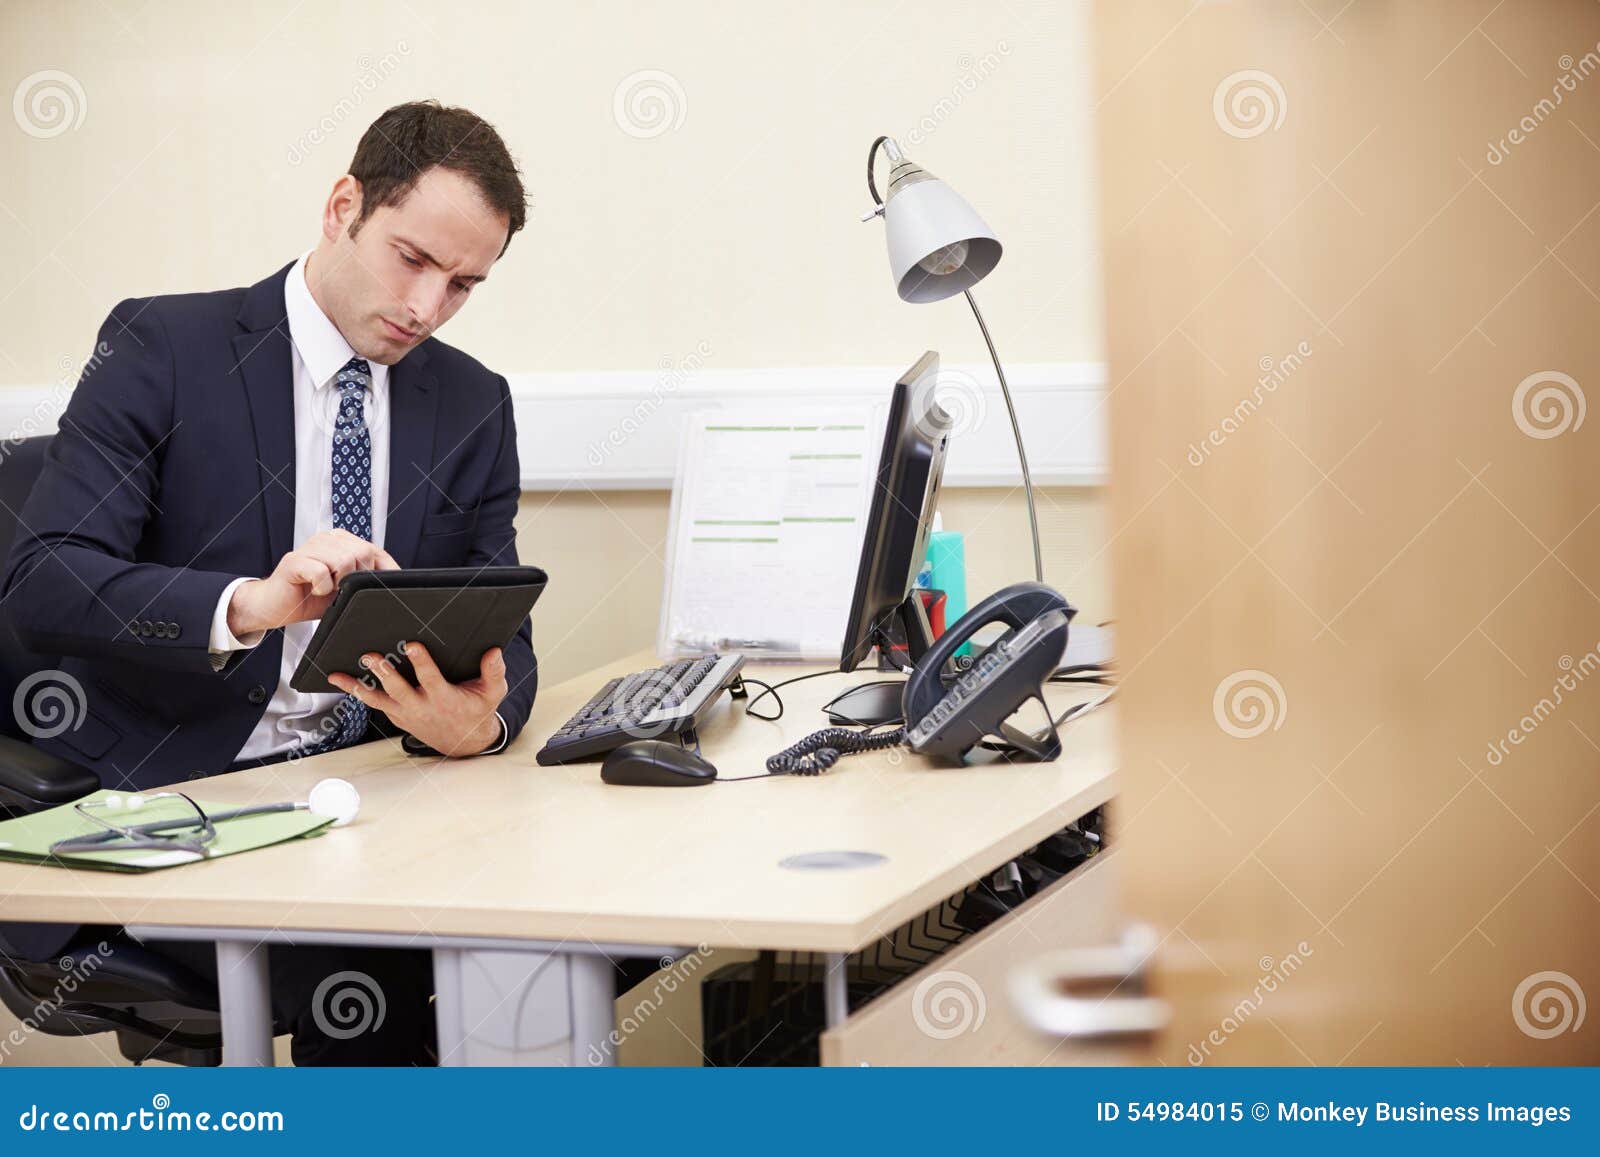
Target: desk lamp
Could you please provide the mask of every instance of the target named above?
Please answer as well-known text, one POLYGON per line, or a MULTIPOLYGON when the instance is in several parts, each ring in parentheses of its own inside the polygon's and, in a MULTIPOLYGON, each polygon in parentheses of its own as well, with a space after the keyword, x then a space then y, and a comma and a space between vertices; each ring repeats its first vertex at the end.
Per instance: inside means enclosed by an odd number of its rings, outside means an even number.
POLYGON ((936 302, 963 293, 978 323, 995 368, 1016 441, 1026 497, 1037 581, 1043 582, 1042 557, 1031 479, 1020 428, 1003 368, 971 288, 997 266, 1003 246, 970 204, 943 182, 905 156, 894 139, 880 135, 868 150, 867 182, 876 207, 861 217, 864 222, 880 216, 884 219, 890 268, 901 300, 914 303, 936 302), (880 196, 874 178, 874 162, 880 146, 891 164, 886 198, 880 196))

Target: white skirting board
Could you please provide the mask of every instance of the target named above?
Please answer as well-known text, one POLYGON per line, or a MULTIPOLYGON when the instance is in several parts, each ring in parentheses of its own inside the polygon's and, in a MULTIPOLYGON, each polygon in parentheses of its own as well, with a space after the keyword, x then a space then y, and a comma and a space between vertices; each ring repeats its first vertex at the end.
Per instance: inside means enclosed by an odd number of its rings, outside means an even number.
MULTIPOLYGON (((696 368, 694 356, 656 370, 508 374, 515 406, 523 488, 528 491, 671 489, 683 414, 695 409, 783 397, 800 406, 825 405, 832 399, 886 399, 902 367, 830 367, 738 370, 696 368)), ((1097 362, 1008 364, 1008 375, 1036 486, 1089 486, 1103 484, 1106 470, 1105 367, 1097 362)), ((1019 477, 1012 431, 992 365, 985 364, 943 366, 935 394, 957 421, 945 475, 947 486, 1015 485, 1019 477)), ((10 439, 53 433, 69 391, 55 385, 0 388, 0 434, 10 439)))

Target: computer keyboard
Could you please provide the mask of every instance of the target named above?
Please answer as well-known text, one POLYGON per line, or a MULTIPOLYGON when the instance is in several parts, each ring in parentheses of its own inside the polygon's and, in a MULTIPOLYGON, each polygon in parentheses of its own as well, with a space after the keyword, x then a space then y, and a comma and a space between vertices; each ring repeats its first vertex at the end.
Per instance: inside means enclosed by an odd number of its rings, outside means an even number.
POLYGON ((721 691, 734 683, 744 662, 743 654, 711 655, 685 659, 610 680, 590 700, 552 735, 535 758, 543 766, 596 757, 632 740, 657 738, 683 732, 693 727, 715 702, 721 691))

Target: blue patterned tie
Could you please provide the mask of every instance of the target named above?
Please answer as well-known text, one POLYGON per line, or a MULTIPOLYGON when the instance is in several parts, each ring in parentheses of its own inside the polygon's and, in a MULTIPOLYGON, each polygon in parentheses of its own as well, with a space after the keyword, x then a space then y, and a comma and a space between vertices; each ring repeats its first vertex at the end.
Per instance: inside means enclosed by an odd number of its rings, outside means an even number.
MULTIPOLYGON (((372 540, 371 485, 371 440, 364 414, 364 395, 371 382, 370 366, 364 358, 352 357, 338 373, 334 382, 339 394, 339 407, 333 436, 331 486, 333 528, 345 530, 366 541, 372 540)), ((369 709, 352 695, 345 695, 333 711, 338 729, 306 754, 317 754, 349 746, 365 733, 369 709)))

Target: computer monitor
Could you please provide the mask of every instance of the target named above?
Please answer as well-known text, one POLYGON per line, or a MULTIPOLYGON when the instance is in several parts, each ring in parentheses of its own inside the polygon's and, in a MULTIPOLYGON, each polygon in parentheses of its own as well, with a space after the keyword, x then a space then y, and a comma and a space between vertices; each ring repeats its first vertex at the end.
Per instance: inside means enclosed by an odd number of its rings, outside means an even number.
MULTIPOLYGON (((939 361, 937 352, 925 352, 894 384, 840 663, 840 671, 854 671, 876 647, 898 667, 914 665, 933 642, 922 600, 915 595, 916 576, 925 558, 940 489, 946 452, 953 421, 934 397, 939 361)), ((854 713, 847 713, 863 722, 873 721, 854 713)))

